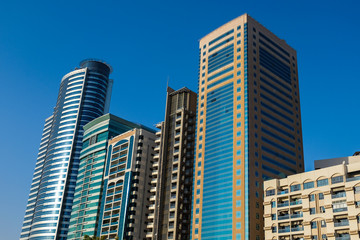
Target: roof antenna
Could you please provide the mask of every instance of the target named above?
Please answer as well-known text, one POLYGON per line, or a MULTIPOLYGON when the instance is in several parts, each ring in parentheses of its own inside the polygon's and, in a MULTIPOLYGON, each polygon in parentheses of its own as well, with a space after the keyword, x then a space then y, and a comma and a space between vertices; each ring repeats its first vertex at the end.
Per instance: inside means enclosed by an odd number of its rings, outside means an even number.
POLYGON ((169 86, 169 75, 167 78, 167 89, 169 86))

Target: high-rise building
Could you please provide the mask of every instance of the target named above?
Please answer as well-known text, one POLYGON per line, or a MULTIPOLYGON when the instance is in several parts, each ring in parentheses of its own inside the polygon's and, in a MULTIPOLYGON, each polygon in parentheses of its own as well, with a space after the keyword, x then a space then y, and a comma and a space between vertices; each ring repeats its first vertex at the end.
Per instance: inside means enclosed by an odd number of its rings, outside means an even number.
POLYGON ((72 209, 69 230, 67 239, 82 240, 85 235, 92 236, 99 236, 99 217, 103 185, 104 172, 108 140, 120 134, 124 133, 137 127, 140 129, 141 125, 133 123, 117 117, 111 114, 107 114, 93 120, 84 126, 83 145, 80 156, 80 162, 72 209))
POLYGON ((165 116, 165 120, 157 125, 160 130, 157 135, 155 152, 151 184, 150 211, 148 223, 147 239, 159 240, 162 239, 190 239, 191 202, 193 166, 195 131, 195 121, 197 94, 186 88, 183 88, 176 91, 168 87, 167 94, 165 116))
POLYGON ((146 235, 146 231, 150 192, 150 179, 152 162, 154 154, 155 140, 155 131, 142 127, 131 130, 115 137, 109 141, 104 178, 104 187, 101 206, 99 224, 99 230, 100 236, 106 239, 134 239, 144 239, 146 235))
POLYGON ((281 179, 273 179, 264 182, 264 227, 266 240, 279 239, 284 240, 291 239, 295 240, 312 239, 330 240, 359 239, 360 227, 360 156, 353 156, 342 158, 330 159, 315 161, 315 165, 319 166, 317 170, 291 175, 281 179))
POLYGON ((263 239, 263 230, 262 183, 264 179, 288 175, 303 171, 303 152, 296 51, 283 40, 279 38, 248 15, 244 14, 213 31, 200 40, 199 94, 198 95, 195 170, 194 178, 192 224, 192 239, 237 239, 256 240, 263 239))
POLYGON ((46 119, 37 160, 34 173, 24 220, 20 239, 66 239, 72 206, 80 158, 80 152, 82 148, 83 126, 92 120, 102 115, 108 111, 109 107, 112 84, 112 80, 108 78, 112 70, 110 66, 103 62, 95 60, 86 60, 80 63, 80 67, 65 75, 62 79, 56 105, 52 116, 46 119))

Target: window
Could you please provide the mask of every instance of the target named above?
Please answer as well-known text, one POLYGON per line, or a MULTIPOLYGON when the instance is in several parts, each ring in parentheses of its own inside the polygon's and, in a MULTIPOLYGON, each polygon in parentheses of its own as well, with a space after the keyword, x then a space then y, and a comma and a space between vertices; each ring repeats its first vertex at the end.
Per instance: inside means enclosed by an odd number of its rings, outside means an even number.
POLYGON ((319 200, 323 200, 324 198, 324 194, 323 193, 319 193, 318 196, 319 196, 319 200))
POLYGON ((276 202, 274 201, 271 202, 271 207, 274 208, 276 207, 276 202))
POLYGON ((301 185, 299 184, 295 184, 297 185, 293 185, 290 187, 291 191, 292 192, 301 190, 301 185))
POLYGON ((343 181, 343 176, 335 176, 337 177, 332 177, 331 180, 332 185, 333 184, 338 183, 342 183, 343 181))
POLYGON ((317 227, 317 222, 315 221, 313 222, 311 222, 311 229, 316 229, 317 227))
POLYGON ((309 200, 310 202, 315 201, 315 194, 312 194, 309 196, 309 200))
POLYGON ((307 189, 314 188, 314 182, 312 181, 313 182, 308 182, 303 184, 303 188, 304 190, 307 189))
POLYGON ((271 218, 272 220, 276 220, 276 214, 271 214, 271 218))
POLYGON ((355 188, 354 186, 354 193, 356 194, 360 193, 360 186, 356 186, 355 188))
POLYGON ((328 185, 328 179, 320 179, 322 180, 317 180, 317 186, 319 187, 328 185))
POLYGON ((325 220, 321 220, 321 227, 326 227, 326 221, 325 220))
POLYGON ((320 213, 325 213, 325 207, 324 206, 320 206, 320 213))
POLYGON ((316 214, 316 209, 314 208, 310 208, 310 215, 316 214))

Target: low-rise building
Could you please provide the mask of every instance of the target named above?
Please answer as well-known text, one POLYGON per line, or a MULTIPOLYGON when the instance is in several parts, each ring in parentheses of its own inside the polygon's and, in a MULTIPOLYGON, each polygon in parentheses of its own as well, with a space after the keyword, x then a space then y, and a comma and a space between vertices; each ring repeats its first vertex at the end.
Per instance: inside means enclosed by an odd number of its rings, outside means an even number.
POLYGON ((264 227, 266 240, 279 239, 279 240, 322 239, 334 240, 359 239, 360 223, 360 156, 347 157, 344 161, 339 160, 315 161, 316 170, 288 176, 282 179, 273 179, 264 182, 264 227), (330 166, 337 163, 338 165, 330 166))

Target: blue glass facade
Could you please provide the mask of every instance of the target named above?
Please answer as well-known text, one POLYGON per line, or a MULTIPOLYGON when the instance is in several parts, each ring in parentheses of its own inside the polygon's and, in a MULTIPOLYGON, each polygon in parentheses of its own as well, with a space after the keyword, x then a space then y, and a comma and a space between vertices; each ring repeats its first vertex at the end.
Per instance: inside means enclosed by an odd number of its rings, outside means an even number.
POLYGON ((89 60, 81 62, 81 68, 74 71, 64 76, 61 82, 58 98, 52 117, 46 121, 29 197, 27 208, 25 215, 20 239, 66 239, 69 223, 78 171, 80 153, 82 145, 83 126, 90 121, 102 115, 108 110, 109 100, 112 84, 109 75, 111 70, 108 65, 98 61, 89 60))
POLYGON ((231 239, 232 235, 232 200, 233 202, 232 194, 233 190, 232 185, 233 179, 232 175, 233 169, 233 83, 229 83, 208 93, 207 100, 207 104, 205 144, 205 149, 209 150, 205 151, 204 162, 204 168, 202 217, 202 239, 231 239))

